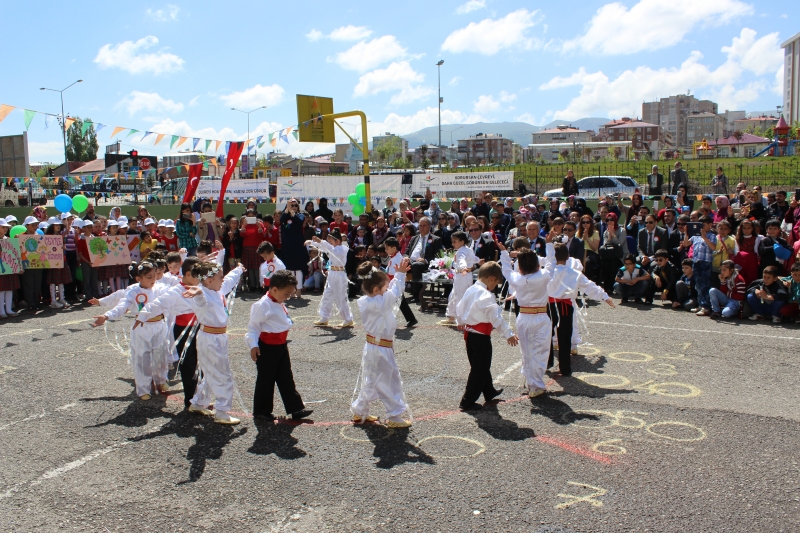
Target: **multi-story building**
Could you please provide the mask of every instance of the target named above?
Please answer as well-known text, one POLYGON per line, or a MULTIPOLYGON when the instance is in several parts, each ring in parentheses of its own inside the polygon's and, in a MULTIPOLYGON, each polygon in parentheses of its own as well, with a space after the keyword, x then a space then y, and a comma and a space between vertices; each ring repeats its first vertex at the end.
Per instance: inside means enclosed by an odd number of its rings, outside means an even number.
POLYGON ((736 120, 742 120, 746 118, 746 112, 742 110, 743 111, 732 111, 726 110, 725 112, 720 114, 724 120, 724 125, 723 132, 725 135, 729 135, 735 131, 736 131, 734 124, 736 120))
MULTIPOLYGON (((620 119, 615 119, 608 122, 602 125, 599 130, 597 137, 596 141, 608 140, 610 133, 610 128, 622 125, 633 122, 638 122, 638 119, 632 119, 629 117, 623 117, 620 119)), ((643 120, 640 122, 647 122, 649 121, 643 120)))
POLYGON ((671 134, 678 148, 690 148, 693 141, 689 139, 686 128, 687 124, 686 118, 693 113, 718 113, 718 104, 708 100, 698 100, 693 96, 688 95, 676 95, 662 98, 657 102, 645 102, 642 106, 643 121, 661 126, 667 133, 671 134), (656 107, 658 116, 656 117, 656 107))
POLYGON ((398 135, 387 132, 382 136, 373 136, 372 149, 373 154, 378 154, 378 148, 384 143, 392 139, 397 139, 398 141, 399 150, 396 154, 397 158, 405 159, 408 152, 408 141, 398 135))
POLYGON ((800 33, 798 33, 780 45, 784 50, 784 80, 782 89, 783 97, 783 114, 788 123, 791 124, 800 121, 800 33))
POLYGON ((687 143, 690 147, 694 142, 699 142, 703 140, 710 141, 724 136, 723 133, 725 121, 723 116, 707 112, 693 113, 686 118, 686 135, 687 143))
POLYGON ((776 125, 778 121, 778 117, 764 115, 758 116, 751 115, 750 117, 738 119, 733 121, 733 131, 752 132, 758 128, 764 131, 776 125))
POLYGON ((556 127, 538 132, 532 134, 532 144, 562 143, 585 142, 590 142, 593 132, 574 127, 570 125, 560 125, 556 127))
POLYGON ((657 124, 648 123, 641 121, 630 121, 608 128, 608 141, 620 142, 621 141, 630 141, 633 152, 647 153, 656 160, 660 152, 674 148, 672 136, 657 124))
POLYGON ((488 134, 480 133, 467 139, 460 139, 458 142, 458 159, 460 163, 472 164, 491 163, 510 163, 513 158, 513 141, 507 138, 503 138, 501 134, 488 134))

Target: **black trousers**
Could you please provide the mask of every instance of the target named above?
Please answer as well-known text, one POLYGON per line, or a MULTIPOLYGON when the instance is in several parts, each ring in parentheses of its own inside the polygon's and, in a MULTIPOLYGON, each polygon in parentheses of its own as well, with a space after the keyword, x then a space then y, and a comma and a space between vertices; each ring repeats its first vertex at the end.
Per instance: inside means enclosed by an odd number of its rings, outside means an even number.
POLYGON ((70 283, 65 285, 65 293, 64 297, 68 300, 74 300, 77 293, 78 282, 76 277, 78 266, 78 262, 77 251, 65 251, 66 259, 67 264, 70 270, 71 276, 73 281, 70 283))
MULTIPOLYGON (((571 342, 573 330, 573 322, 574 308, 572 304, 554 303, 550 303, 549 305, 553 331, 553 335, 557 338, 559 347, 558 354, 559 366, 562 376, 569 376, 572 374, 571 367, 571 342)), ((551 342, 548 368, 553 366, 554 362, 554 350, 551 342)))
POLYGON ((422 274, 428 271, 429 269, 427 262, 411 262, 411 291, 414 298, 421 300, 421 293, 423 286, 421 282, 422 274))
POLYGON ((404 317, 407 322, 413 321, 411 320, 417 320, 404 294, 401 297, 399 308, 404 317))
POLYGON ((468 332, 466 336, 466 344, 467 354, 470 365, 470 370, 465 391, 461 401, 462 405, 476 403, 482 393, 485 399, 496 395, 491 373, 492 353, 491 336, 477 333, 468 332))
POLYGON ((260 354, 256 362, 257 370, 257 375, 254 394, 253 415, 272 415, 273 407, 274 386, 277 386, 287 414, 293 413, 302 410, 305 406, 295 386, 287 344, 275 345, 268 345, 259 340, 259 346, 260 354))
MULTIPOLYGON (((183 361, 179 366, 184 394, 184 403, 187 408, 191 405, 190 401, 193 397, 195 393, 197 385, 196 371, 197 364, 196 336, 186 349, 186 354, 183 361)), ((190 331, 187 331, 176 347, 179 356, 182 355, 190 331)), ((178 339, 185 329, 190 330, 192 326, 184 326, 174 325, 173 330, 174 339, 178 339)))

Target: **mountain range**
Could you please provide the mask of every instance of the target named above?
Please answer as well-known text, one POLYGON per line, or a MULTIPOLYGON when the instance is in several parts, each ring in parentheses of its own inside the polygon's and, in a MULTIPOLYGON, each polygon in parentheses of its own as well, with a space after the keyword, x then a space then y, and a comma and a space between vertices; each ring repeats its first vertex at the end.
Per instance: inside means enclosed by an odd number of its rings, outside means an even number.
MULTIPOLYGON (((491 123, 481 122, 469 124, 452 124, 442 125, 442 144, 447 145, 451 143, 457 144, 458 139, 464 139, 481 133, 492 134, 498 134, 510 139, 524 147, 531 143, 531 134, 546 129, 553 128, 559 125, 571 125, 580 129, 590 129, 597 131, 602 125, 610 120, 606 118, 590 117, 573 121, 557 120, 543 126, 537 126, 523 122, 511 122, 491 123)), ((409 148, 416 148, 423 144, 436 144, 438 140, 438 126, 431 126, 409 134, 401 136, 409 142, 409 148)))

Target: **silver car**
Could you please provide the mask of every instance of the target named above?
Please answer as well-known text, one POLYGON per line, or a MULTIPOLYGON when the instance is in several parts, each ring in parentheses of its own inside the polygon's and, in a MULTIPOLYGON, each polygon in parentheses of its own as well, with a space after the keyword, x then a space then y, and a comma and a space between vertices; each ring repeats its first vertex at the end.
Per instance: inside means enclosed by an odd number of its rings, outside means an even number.
MULTIPOLYGON (((638 191, 641 192, 640 186, 633 178, 625 176, 593 176, 586 177, 577 181, 579 191, 578 196, 585 198, 596 198, 608 195, 618 194, 623 195, 630 195, 638 191)), ((552 197, 563 197, 562 189, 559 188, 546 191, 543 196, 547 198, 552 197)))

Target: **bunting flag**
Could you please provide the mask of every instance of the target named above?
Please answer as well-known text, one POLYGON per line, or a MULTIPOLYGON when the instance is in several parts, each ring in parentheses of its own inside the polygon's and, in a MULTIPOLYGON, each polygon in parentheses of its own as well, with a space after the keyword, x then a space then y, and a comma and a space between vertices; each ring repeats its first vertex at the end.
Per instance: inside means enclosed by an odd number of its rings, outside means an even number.
POLYGON ((227 141, 225 145, 225 152, 228 153, 230 149, 231 142, 229 141, 227 141))
POLYGON ((176 146, 176 148, 180 147, 188 138, 189 137, 180 137, 178 142, 176 146))
POLYGON ((198 138, 193 138, 193 142, 192 149, 195 150, 196 150, 197 144, 199 143, 200 139, 198 138))
POLYGON ((275 133, 270 133, 268 136, 268 142, 272 145, 270 146, 274 147, 276 146, 277 138, 275 137, 275 133))
POLYGON ((219 147, 222 142, 223 141, 218 140, 214 142, 216 142, 215 151, 216 153, 219 149, 219 147))
POLYGON ((260 147, 261 140, 263 137, 263 135, 259 136, 258 136, 254 144, 260 147))
POLYGON ((106 125, 98 123, 96 124, 95 125, 95 134, 98 134, 100 130, 107 126, 106 125))
POLYGON ((28 130, 31 123, 36 113, 36 112, 31 110, 25 109, 24 112, 25 129, 28 130))
POLYGON ((286 128, 286 129, 281 131, 279 135, 281 140, 282 140, 288 144, 289 143, 288 136, 288 135, 290 128, 286 128))
POLYGON ((126 139, 133 135, 134 134, 139 132, 141 130, 131 129, 127 136, 126 135, 126 139))
POLYGON ((299 132, 297 130, 293 130, 295 131, 292 131, 292 135, 294 136, 295 140, 299 141, 299 132))
POLYGON ((124 127, 116 126, 112 132, 111 136, 112 138, 118 135, 118 134, 126 129, 128 129, 124 127))
POLYGON ((81 128, 81 135, 82 137, 86 135, 86 131, 91 127, 92 123, 88 121, 84 121, 81 128))
POLYGON ((259 149, 262 148, 265 143, 266 142, 260 142, 262 143, 258 144, 257 148, 259 149))
POLYGON ((48 129, 50 124, 52 120, 52 117, 49 115, 45 115, 45 129, 48 129))
POLYGON ((0 106, 0 122, 2 122, 6 117, 14 108, 15 107, 3 104, 1 105, 0 106))
POLYGON ((72 126, 71 125, 77 120, 70 117, 66 117, 65 122, 65 130, 70 128, 72 126))
POLYGON ((203 168, 203 164, 194 164, 189 166, 188 178, 183 203, 190 203, 199 185, 201 175, 203 168))
POLYGON ((164 138, 165 134, 157 134, 156 140, 155 141, 154 146, 159 144, 158 143, 164 138))
POLYGON ((205 147, 204 152, 208 152, 209 147, 212 141, 207 139, 206 141, 205 139, 205 147))
POLYGON ((146 131, 142 138, 140 139, 140 143, 141 142, 147 137, 153 133, 154 132, 146 131))
POLYGON ((217 218, 224 218, 224 198, 227 187, 244 147, 244 143, 238 142, 232 142, 227 153, 226 162, 226 169, 221 181, 220 190, 220 195, 216 211, 217 218))

